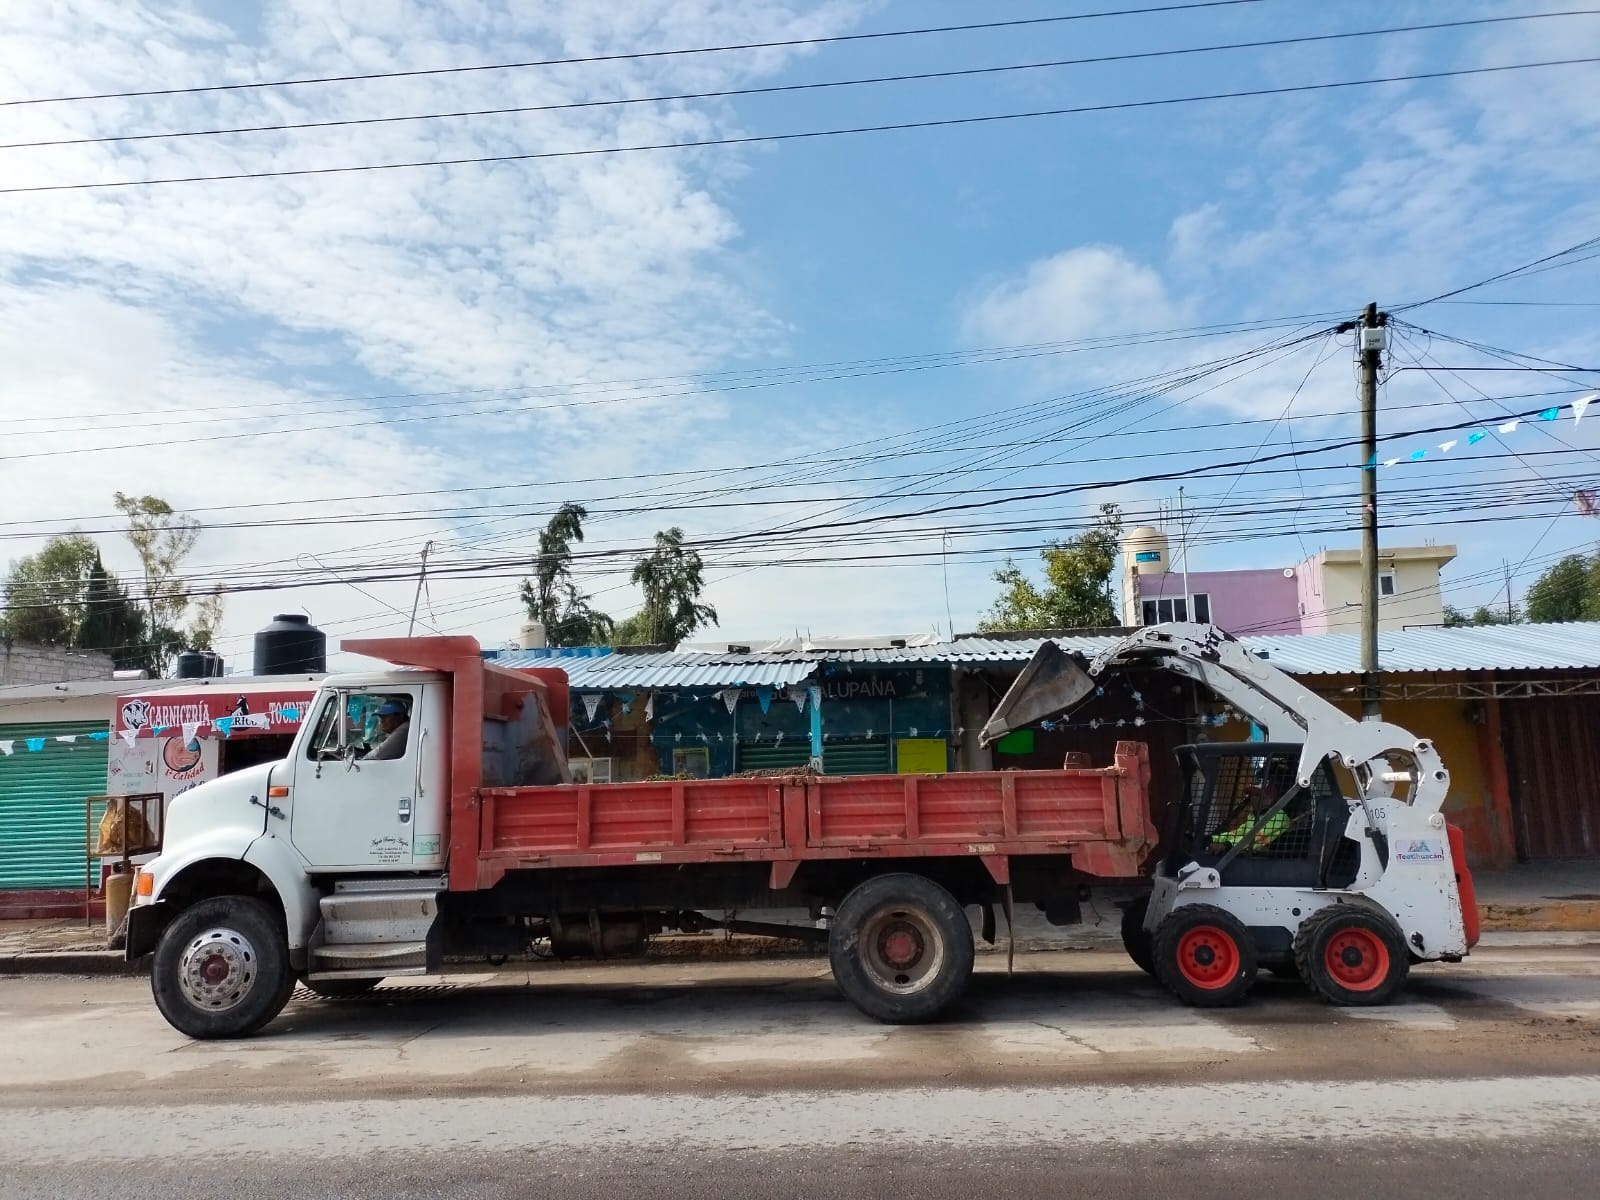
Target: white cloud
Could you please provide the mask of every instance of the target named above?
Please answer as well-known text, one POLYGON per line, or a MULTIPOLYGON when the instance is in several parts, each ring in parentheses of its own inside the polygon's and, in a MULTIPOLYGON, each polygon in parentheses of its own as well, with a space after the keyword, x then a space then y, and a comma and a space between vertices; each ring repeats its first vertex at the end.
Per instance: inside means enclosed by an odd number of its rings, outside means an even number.
POLYGON ((1135 262, 1115 246, 1091 245, 1071 248, 1033 263, 1015 277, 996 284, 969 306, 964 321, 966 331, 972 339, 990 344, 1035 343, 1166 328, 1182 323, 1181 308, 1169 298, 1160 276, 1152 268, 1135 262))

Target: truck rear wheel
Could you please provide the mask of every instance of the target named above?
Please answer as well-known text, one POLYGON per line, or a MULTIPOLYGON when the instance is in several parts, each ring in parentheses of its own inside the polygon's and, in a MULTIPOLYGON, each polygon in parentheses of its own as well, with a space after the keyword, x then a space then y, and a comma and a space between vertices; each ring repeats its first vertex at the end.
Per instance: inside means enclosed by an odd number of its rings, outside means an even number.
POLYGON ((1222 908, 1199 904, 1179 906, 1163 920, 1154 937, 1154 955, 1157 977, 1184 1003, 1198 1007, 1222 1007, 1240 1003, 1253 985, 1257 971, 1256 948, 1245 926, 1222 908))
POLYGON ((1376 1006, 1390 1003, 1405 985, 1411 960, 1401 931, 1389 915, 1363 906, 1338 904, 1319 910, 1300 925, 1293 945, 1298 971, 1311 989, 1330 1003, 1343 1006, 1376 1006))
POLYGON ((1152 976, 1156 975, 1153 940, 1152 935, 1143 928, 1151 897, 1146 896, 1128 904, 1123 910, 1120 929, 1122 942, 1129 957, 1141 970, 1152 976))
POLYGON ((174 1028, 194 1039, 239 1038, 256 1032, 280 1013, 292 993, 295 978, 290 970, 285 936, 273 912, 259 900, 241 895, 203 900, 178 915, 165 929, 155 951, 151 974, 152 990, 157 1007, 174 1028))
POLYGON ((936 1019, 964 993, 973 969, 975 950, 971 926, 962 907, 946 889, 923 876, 901 873, 873 877, 847 894, 832 920, 829 937, 829 954, 833 975, 842 993, 864 1013, 886 1023, 918 1023, 936 1019))

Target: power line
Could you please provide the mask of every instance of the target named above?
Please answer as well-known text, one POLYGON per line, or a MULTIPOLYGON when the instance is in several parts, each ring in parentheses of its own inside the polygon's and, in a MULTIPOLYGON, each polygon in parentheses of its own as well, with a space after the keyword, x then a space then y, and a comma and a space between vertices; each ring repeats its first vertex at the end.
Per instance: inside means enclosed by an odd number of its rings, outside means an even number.
POLYGON ((1459 296, 1471 291, 1529 273, 1533 273, 1533 269, 1554 263, 1571 255, 1600 246, 1600 237, 1594 237, 1564 249, 1524 264, 1423 300, 1393 307, 1390 311, 1391 316, 1459 296))
POLYGON ((774 143, 914 130, 971 126, 1049 117, 1136 110, 1220 101, 1317 92, 1395 83, 1424 81, 1598 63, 1600 55, 1347 80, 995 114, 922 120, 773 134, 758 134, 617 146, 569 149, 325 167, 309 167, 168 177, 139 180, 110 180, 75 183, 28 185, 0 188, 0 195, 33 194, 332 175, 436 167, 568 159, 654 151, 692 149, 774 143))
POLYGON ((794 93, 863 86, 963 78, 1091 65, 1098 65, 1234 51, 1271 48, 1557 18, 1600 15, 1600 8, 1467 19, 1390 27, 1073 58, 844 79, 652 95, 376 117, 346 118, 130 134, 121 134, 0 143, 0 151, 272 133, 553 112, 794 93))
POLYGON ((0 101, 0 107, 180 95, 511 70, 654 59, 714 53, 791 48, 919 36, 1048 25, 1115 17, 1160 14, 1252 4, 1260 0, 1200 0, 1196 2, 978 23, 720 45, 694 48, 630 52, 550 59, 275 80, 20 99, 0 101))

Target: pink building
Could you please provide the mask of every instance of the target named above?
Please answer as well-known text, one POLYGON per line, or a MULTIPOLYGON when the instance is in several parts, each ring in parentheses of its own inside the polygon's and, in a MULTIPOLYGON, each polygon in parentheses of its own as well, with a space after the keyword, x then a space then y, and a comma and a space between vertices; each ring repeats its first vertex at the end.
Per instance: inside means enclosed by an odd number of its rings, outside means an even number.
MULTIPOLYGON (((1167 535, 1152 527, 1140 526, 1124 535, 1121 604, 1122 622, 1129 627, 1188 619, 1215 624, 1235 635, 1357 632, 1360 607, 1360 553, 1356 550, 1325 550, 1293 567, 1223 571, 1174 570, 1167 535)), ((1440 572, 1457 554, 1454 545, 1386 548, 1379 553, 1379 626, 1384 629, 1443 624, 1440 572)))

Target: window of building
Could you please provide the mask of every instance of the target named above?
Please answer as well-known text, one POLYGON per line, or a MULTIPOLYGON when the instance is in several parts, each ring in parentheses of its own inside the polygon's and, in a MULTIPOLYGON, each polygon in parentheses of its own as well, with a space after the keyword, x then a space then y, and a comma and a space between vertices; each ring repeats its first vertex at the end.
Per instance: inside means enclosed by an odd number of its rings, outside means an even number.
POLYGON ((1194 620, 1200 623, 1210 623, 1212 619, 1208 594, 1202 593, 1193 594, 1194 620))
POLYGON ((1397 591, 1395 571, 1390 570, 1379 572, 1379 596, 1384 597, 1393 597, 1397 591))
MULTIPOLYGON (((1146 600, 1142 602, 1142 624, 1147 625, 1188 620, 1188 604, 1184 597, 1171 597, 1154 600, 1146 600)), ((1207 620, 1209 616, 1209 596, 1197 594, 1194 598, 1196 612, 1207 614, 1197 619, 1207 620)))

